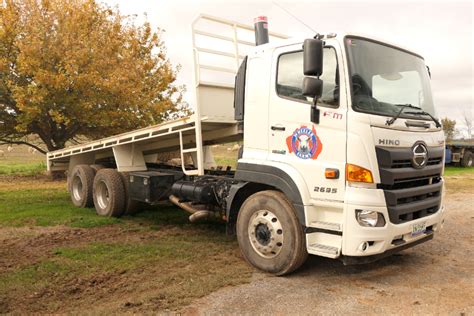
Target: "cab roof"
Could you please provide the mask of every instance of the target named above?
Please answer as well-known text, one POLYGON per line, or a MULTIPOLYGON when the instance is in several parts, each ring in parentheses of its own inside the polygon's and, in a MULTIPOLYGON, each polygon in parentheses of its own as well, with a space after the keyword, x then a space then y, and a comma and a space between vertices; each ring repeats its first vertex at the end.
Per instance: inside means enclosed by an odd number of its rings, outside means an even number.
MULTIPOLYGON (((362 33, 329 33, 324 35, 323 40, 333 39, 339 42, 343 47, 343 41, 345 37, 353 37, 366 39, 375 42, 396 48, 409 53, 417 56, 424 59, 422 55, 406 47, 395 42, 391 42, 381 38, 374 36, 362 33)), ((302 43, 303 43, 305 39, 312 37, 309 36, 305 38, 300 38, 278 39, 273 41, 269 43, 264 45, 258 46, 255 48, 274 48, 302 43)))

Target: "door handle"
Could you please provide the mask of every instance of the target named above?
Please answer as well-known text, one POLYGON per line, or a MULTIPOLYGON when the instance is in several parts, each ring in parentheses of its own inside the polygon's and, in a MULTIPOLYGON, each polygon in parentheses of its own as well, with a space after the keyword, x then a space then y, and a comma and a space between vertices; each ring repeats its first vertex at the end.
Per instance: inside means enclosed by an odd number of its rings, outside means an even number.
POLYGON ((285 127, 281 126, 271 126, 271 130, 276 131, 285 131, 285 127))

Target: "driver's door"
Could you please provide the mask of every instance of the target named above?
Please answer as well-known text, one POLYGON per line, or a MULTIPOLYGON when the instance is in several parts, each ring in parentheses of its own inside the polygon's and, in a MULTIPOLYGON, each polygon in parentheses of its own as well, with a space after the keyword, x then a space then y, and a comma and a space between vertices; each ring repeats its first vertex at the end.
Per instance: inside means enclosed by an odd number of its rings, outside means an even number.
POLYGON ((343 201, 345 184, 346 142, 346 129, 347 107, 344 89, 345 85, 338 79, 343 77, 343 67, 338 65, 339 47, 336 42, 334 46, 329 45, 324 48, 324 56, 323 75, 319 78, 323 79, 323 94, 317 105, 320 110, 320 123, 316 124, 310 121, 310 113, 311 101, 302 95, 303 67, 302 44, 276 49, 273 58, 274 66, 273 83, 275 88, 271 89, 269 107, 269 160, 283 162, 292 166, 302 175, 306 182, 312 199, 328 201, 328 200, 343 201), (326 179, 324 171, 328 168, 339 170, 339 179, 326 179))

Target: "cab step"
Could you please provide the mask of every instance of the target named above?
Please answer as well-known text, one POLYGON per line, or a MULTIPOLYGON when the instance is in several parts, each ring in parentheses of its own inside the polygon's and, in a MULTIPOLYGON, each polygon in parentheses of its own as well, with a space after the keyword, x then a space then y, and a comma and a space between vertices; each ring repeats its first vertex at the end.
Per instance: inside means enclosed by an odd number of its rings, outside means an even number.
POLYGON ((321 221, 314 221, 310 223, 309 227, 317 228, 322 229, 335 231, 342 232, 342 225, 338 223, 321 221))
POLYGON ((326 257, 336 258, 339 256, 340 252, 340 248, 332 246, 322 244, 318 243, 313 243, 308 246, 308 252, 312 254, 319 255, 326 257))

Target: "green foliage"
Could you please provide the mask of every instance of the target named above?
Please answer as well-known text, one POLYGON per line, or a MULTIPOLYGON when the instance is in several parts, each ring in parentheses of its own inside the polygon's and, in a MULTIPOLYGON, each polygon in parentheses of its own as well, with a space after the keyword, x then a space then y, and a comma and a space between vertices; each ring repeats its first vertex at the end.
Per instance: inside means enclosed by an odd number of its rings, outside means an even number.
POLYGON ((148 21, 140 26, 134 18, 121 16, 117 9, 110 8, 93 0, 6 0, 0 8, 0 141, 24 142, 27 135, 37 134, 48 150, 62 149, 67 141, 79 136, 94 139, 158 123, 168 116, 182 108, 182 88, 175 86, 176 71, 167 59, 161 30, 153 31, 148 21))
POLYGON ((455 129, 456 123, 457 122, 446 117, 441 120, 441 121, 443 129, 445 135, 446 141, 450 141, 454 138, 456 131, 455 129))

